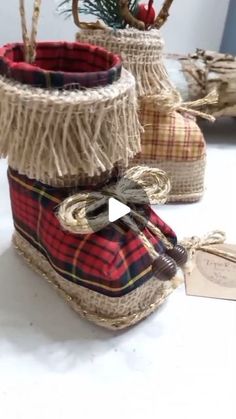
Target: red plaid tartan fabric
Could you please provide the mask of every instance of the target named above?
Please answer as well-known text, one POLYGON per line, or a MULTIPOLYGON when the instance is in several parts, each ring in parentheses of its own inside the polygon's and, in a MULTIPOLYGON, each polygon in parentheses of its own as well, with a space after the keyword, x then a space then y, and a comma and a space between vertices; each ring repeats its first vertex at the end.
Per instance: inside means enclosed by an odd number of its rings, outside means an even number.
POLYGON ((42 88, 89 88, 111 84, 120 78, 122 66, 120 57, 107 51, 100 47, 79 43, 55 42, 42 42, 37 44, 36 61, 32 64, 24 63, 24 49, 21 43, 10 44, 0 49, 0 74, 24 84, 42 88))
MULTIPOLYGON (((127 294, 146 282, 153 276, 150 256, 139 237, 119 222, 113 223, 98 233, 87 235, 76 235, 62 230, 55 213, 59 204, 67 197, 75 193, 75 188, 53 188, 45 185, 35 180, 31 180, 21 175, 9 168, 8 174, 14 224, 17 231, 35 248, 45 256, 55 271, 65 279, 105 295, 113 297, 119 297, 127 294)), ((145 212, 150 221, 158 226, 173 244, 177 244, 175 233, 147 206, 145 212)), ((154 245, 157 251, 162 255, 165 250, 163 243, 146 228, 142 231, 154 245)))
POLYGON ((194 118, 187 115, 184 116, 177 112, 173 112, 169 114, 160 113, 153 105, 145 101, 145 99, 140 102, 140 120, 145 130, 142 136, 142 154, 135 160, 134 164, 147 161, 148 162, 157 160, 181 162, 181 161, 188 162, 194 161, 203 158, 206 152, 206 146, 204 137, 194 118))

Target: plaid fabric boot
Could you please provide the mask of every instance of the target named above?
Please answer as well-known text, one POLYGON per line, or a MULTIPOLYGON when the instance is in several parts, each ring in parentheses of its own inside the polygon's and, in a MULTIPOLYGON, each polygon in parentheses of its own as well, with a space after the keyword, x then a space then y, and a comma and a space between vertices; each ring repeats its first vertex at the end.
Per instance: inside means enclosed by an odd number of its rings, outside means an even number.
MULTIPOLYGON (((122 68, 120 58, 102 48, 84 44, 64 43, 37 43, 33 56, 33 61, 25 63, 26 44, 12 44, 0 49, 0 155, 8 158, 9 166, 8 175, 15 232, 13 240, 16 248, 29 264, 45 278, 80 315, 102 326, 113 329, 121 329, 137 323, 155 310, 175 287, 182 278, 181 266, 186 262, 187 252, 178 245, 175 233, 156 215, 142 198, 137 198, 139 192, 128 188, 122 177, 132 158, 140 151, 140 138, 134 77, 122 68), (132 208, 133 218, 128 216, 110 224, 103 216, 109 196, 117 196, 120 187, 120 196, 133 197, 132 208), (134 223, 135 216, 140 222, 134 223)), ((147 189, 147 185, 151 178, 150 168, 137 173, 135 169, 129 173, 145 191, 150 189, 150 196, 161 202, 169 189, 169 184, 164 173, 160 171, 147 189)))

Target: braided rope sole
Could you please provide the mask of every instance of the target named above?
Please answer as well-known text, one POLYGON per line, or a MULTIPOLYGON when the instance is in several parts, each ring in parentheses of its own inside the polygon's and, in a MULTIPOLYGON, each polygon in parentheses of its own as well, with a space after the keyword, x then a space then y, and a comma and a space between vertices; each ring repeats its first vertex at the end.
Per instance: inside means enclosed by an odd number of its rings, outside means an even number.
POLYGON ((183 275, 181 270, 172 281, 162 282, 154 277, 143 285, 127 295, 117 298, 108 297, 68 281, 56 273, 44 256, 39 252, 30 244, 16 231, 13 236, 13 243, 18 253, 23 257, 31 268, 38 273, 52 285, 68 304, 82 317, 100 326, 113 330, 125 329, 139 322, 144 319, 156 310, 165 300, 172 291, 183 282, 183 275))

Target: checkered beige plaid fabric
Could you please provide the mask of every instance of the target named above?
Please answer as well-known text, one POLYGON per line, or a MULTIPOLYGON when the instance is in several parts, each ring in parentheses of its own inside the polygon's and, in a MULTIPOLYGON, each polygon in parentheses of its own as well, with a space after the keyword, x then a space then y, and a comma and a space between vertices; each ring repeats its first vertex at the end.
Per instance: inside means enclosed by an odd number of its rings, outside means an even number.
POLYGON ((177 112, 173 112, 169 114, 164 114, 159 112, 149 103, 144 100, 141 100, 140 113, 140 121, 144 128, 144 132, 142 136, 142 153, 135 160, 135 164, 139 163, 159 160, 181 162, 181 161, 188 162, 199 160, 203 158, 206 152, 206 147, 203 135, 194 118, 188 115, 184 116, 177 112))
POLYGON ((204 183, 206 159, 206 146, 204 137, 194 118, 188 114, 184 115, 177 112, 173 112, 166 114, 157 111, 154 106, 144 98, 140 100, 140 121, 144 128, 142 136, 142 152, 132 160, 131 165, 143 164, 163 169, 168 175, 171 181, 172 186, 169 201, 176 202, 193 202, 199 200, 202 196, 204 192, 204 183))

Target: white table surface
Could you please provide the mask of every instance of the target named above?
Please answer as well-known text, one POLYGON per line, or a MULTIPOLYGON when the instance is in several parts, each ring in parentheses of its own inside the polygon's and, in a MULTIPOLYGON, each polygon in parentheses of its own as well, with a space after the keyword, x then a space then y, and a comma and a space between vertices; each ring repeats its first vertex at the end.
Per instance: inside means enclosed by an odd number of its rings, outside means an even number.
MULTIPOLYGON (((235 395, 236 383, 236 302, 192 297, 186 297, 183 285, 173 293, 159 311, 137 326, 123 333, 111 333, 80 319, 40 277, 33 273, 15 253, 11 246, 12 223, 6 175, 6 161, 1 161, 0 166, 0 419, 28 419, 112 418, 127 418, 236 419, 235 395)), ((199 203, 186 205, 169 205, 160 209, 159 213, 176 231, 180 237, 196 234, 202 235, 212 229, 224 229, 230 242, 236 242, 236 208, 235 193, 236 171, 236 121, 217 122, 215 126, 205 125, 208 141, 208 161, 206 181, 207 189, 203 200, 199 203)))

